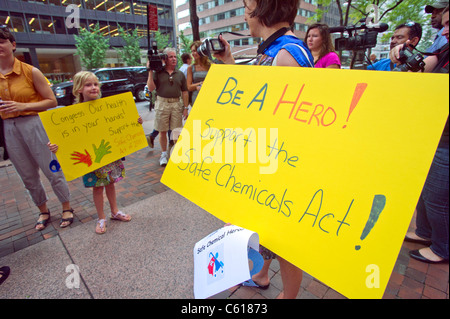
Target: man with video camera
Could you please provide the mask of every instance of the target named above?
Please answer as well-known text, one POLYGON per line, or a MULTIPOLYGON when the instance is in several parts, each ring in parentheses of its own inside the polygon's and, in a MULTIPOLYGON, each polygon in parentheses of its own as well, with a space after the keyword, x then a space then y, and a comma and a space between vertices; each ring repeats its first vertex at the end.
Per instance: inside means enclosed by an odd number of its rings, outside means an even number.
MULTIPOLYGON (((150 92, 156 89, 155 120, 154 129, 160 132, 159 139, 162 151, 159 165, 164 166, 168 163, 167 142, 167 131, 172 130, 172 135, 175 129, 182 127, 182 120, 187 118, 188 114, 189 95, 188 92, 186 78, 182 72, 176 69, 177 63, 177 58, 175 49, 171 48, 166 48, 160 58, 164 60, 165 64, 163 67, 161 63, 155 63, 155 55, 152 56, 148 63, 149 73, 147 84, 150 92)), ((178 136, 173 136, 172 140, 176 143, 178 136)))
MULTIPOLYGON (((407 22, 409 23, 404 23, 397 26, 391 38, 390 48, 391 50, 395 47, 399 45, 404 43, 409 40, 412 46, 416 46, 419 42, 422 36, 422 28, 420 24, 415 22, 407 22)), ((388 57, 368 66, 366 70, 392 71, 396 67, 388 57)))
MULTIPOLYGON (((416 208, 417 213, 416 220, 416 228, 415 232, 410 232, 406 234, 405 240, 425 245, 426 247, 416 250, 410 251, 410 256, 417 260, 428 263, 437 263, 448 262, 449 256, 449 143, 449 123, 448 117, 425 183, 416 208)), ((449 6, 443 11, 442 20, 442 25, 445 27, 442 33, 447 39, 447 44, 433 54, 424 59, 424 72, 439 73, 449 73, 449 6)), ((396 47, 390 51, 390 57, 393 62, 398 64, 400 52, 405 49, 400 47, 396 47)), ((448 95, 448 91, 442 93, 448 95)), ((430 103, 430 107, 434 106, 430 103)))

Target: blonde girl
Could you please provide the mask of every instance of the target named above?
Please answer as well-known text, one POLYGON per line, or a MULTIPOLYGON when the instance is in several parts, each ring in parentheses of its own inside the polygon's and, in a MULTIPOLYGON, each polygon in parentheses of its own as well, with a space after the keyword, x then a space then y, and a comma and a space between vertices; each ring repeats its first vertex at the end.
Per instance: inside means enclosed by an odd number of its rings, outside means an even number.
MULTIPOLYGON (((98 214, 98 218, 95 231, 99 234, 106 233, 106 217, 103 205, 103 191, 104 189, 110 205, 111 211, 111 219, 127 222, 131 220, 131 216, 126 214, 119 210, 116 199, 115 183, 123 179, 125 175, 125 169, 121 160, 117 160, 83 176, 83 180, 85 187, 92 187, 94 203, 98 214)), ((100 83, 96 75, 88 71, 82 71, 75 74, 73 81, 73 94, 75 97, 75 103, 80 103, 94 100, 101 97, 100 83)), ((56 152, 58 147, 57 145, 48 143, 51 151, 56 152)), ((138 122, 142 124, 142 119, 139 117, 138 122)))

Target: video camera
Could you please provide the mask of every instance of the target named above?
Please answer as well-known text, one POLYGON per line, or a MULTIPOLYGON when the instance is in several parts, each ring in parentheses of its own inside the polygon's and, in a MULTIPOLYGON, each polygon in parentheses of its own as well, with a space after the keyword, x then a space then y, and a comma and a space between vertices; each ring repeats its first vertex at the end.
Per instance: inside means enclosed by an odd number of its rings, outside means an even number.
POLYGON ((164 62, 167 58, 167 54, 159 54, 157 49, 157 45, 156 42, 152 42, 152 48, 148 50, 148 58, 150 62, 149 66, 150 70, 158 71, 162 71, 164 68, 163 60, 164 62))
POLYGON ((384 32, 388 29, 388 25, 384 23, 380 23, 371 25, 365 25, 365 19, 362 19, 358 22, 362 23, 359 26, 355 25, 346 26, 334 27, 329 28, 330 33, 344 32, 348 32, 348 37, 343 37, 335 39, 335 48, 337 51, 346 50, 350 50, 354 51, 363 50, 375 47, 377 42, 377 37, 378 33, 384 32), (357 34, 357 30, 364 30, 363 34, 357 34))
POLYGON ((406 45, 405 44, 400 52, 399 50, 399 56, 398 60, 402 63, 399 65, 395 68, 394 67, 393 71, 400 71, 404 72, 409 71, 416 72, 420 71, 424 72, 425 63, 423 62, 424 58, 420 53, 416 53, 416 54, 413 53, 411 48, 406 45))
POLYGON ((204 56, 208 57, 212 60, 211 52, 212 53, 224 52, 225 48, 221 41, 217 38, 206 38, 202 43, 197 49, 197 53, 202 57, 204 56))

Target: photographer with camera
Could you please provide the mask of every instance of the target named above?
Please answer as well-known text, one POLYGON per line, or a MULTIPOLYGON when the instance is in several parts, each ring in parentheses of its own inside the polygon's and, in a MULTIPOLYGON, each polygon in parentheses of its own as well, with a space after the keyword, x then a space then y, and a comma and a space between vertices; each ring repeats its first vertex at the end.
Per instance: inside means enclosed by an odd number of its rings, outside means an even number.
MULTIPOLYGON (((182 127, 182 120, 187 118, 188 114, 189 95, 188 92, 186 78, 182 72, 176 69, 177 63, 177 58, 175 49, 171 48, 166 48, 163 55, 159 56, 155 54, 151 55, 147 64, 150 71, 149 74, 147 84, 150 92, 156 89, 155 118, 154 126, 155 130, 160 132, 159 139, 162 151, 159 165, 164 166, 168 163, 167 144, 167 131, 182 127), (163 67, 162 61, 157 60, 164 60, 165 64, 163 67)), ((173 135, 173 139, 175 143, 178 137, 173 135)))
MULTIPOLYGON (((422 36, 422 28, 420 24, 415 22, 407 22, 409 23, 404 23, 397 26, 391 38, 390 48, 391 50, 398 45, 406 43, 409 39, 409 43, 415 47, 419 42, 422 36)), ((396 66, 388 57, 379 61, 367 67, 367 70, 390 71, 394 70, 396 66)))
MULTIPOLYGON (((416 208, 416 231, 406 233, 405 240, 425 245, 426 247, 416 250, 410 251, 410 257, 426 263, 437 263, 448 262, 449 256, 449 144, 449 123, 448 118, 446 123, 425 183, 416 208)), ((424 61, 425 65, 424 72, 439 73, 449 73, 449 9, 448 7, 443 11, 442 20, 442 24, 444 27, 443 34, 447 39, 447 44, 432 55, 428 56, 424 61)), ((400 48, 397 47, 390 51, 390 56, 394 63, 398 63, 398 58, 400 54, 400 48)), ((448 95, 448 92, 441 92, 448 95)))

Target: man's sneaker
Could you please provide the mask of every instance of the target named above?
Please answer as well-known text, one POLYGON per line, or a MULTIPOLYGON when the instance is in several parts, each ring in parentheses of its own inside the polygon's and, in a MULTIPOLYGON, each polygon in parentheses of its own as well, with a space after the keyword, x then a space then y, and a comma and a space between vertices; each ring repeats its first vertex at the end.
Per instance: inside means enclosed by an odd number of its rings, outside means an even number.
POLYGON ((160 166, 166 166, 168 162, 167 155, 165 154, 161 154, 160 161, 160 166))
POLYGON ((148 144, 150 148, 154 148, 154 137, 151 135, 150 134, 147 138, 148 144))

